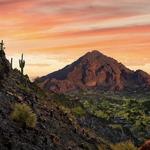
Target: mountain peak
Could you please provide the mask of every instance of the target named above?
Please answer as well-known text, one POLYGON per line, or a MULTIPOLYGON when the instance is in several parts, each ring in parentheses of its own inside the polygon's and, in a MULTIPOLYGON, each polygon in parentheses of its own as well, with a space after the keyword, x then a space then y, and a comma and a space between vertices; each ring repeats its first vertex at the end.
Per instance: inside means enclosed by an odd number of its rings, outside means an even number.
MULTIPOLYGON (((101 57, 101 56, 105 56, 99 51, 98 50, 94 50, 86 53, 83 57, 101 57)), ((81 57, 82 58, 82 57, 81 57)))
POLYGON ((103 55, 100 51, 96 50, 92 50, 91 52, 88 52, 89 54, 94 55, 103 55))
POLYGON ((73 90, 90 88, 94 88, 110 90, 123 90, 127 88, 148 87, 150 87, 150 76, 144 72, 138 71, 135 72, 127 68, 123 65, 122 64, 117 62, 115 59, 108 57, 100 52, 96 50, 95 50, 85 54, 85 55, 81 57, 76 61, 62 69, 41 78, 36 81, 40 87, 47 90, 51 90, 55 92, 61 93, 73 90))

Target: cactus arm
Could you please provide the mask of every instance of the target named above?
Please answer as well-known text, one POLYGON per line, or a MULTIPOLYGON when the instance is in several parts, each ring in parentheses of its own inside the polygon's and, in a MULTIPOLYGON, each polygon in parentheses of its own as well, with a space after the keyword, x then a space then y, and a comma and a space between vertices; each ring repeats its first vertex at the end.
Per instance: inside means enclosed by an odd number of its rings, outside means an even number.
POLYGON ((0 51, 4 51, 4 48, 5 50, 3 39, 0 44, 0 51))
POLYGON ((19 61, 19 67, 20 65, 22 76, 24 72, 25 62, 25 61, 23 57, 23 53, 21 56, 21 59, 19 61))
POLYGON ((11 58, 11 68, 13 68, 13 58, 11 58))

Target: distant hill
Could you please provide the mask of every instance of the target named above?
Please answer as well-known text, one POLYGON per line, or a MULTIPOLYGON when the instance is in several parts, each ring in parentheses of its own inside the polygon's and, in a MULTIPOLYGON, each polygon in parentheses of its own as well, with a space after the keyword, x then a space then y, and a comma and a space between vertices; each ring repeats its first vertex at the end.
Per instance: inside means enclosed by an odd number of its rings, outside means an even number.
POLYGON ((62 69, 55 72, 49 74, 40 78, 35 81, 42 89, 59 93, 63 93, 74 90, 81 89, 93 88, 110 90, 117 91, 128 89, 149 88, 150 86, 150 75, 145 72, 141 70, 133 71, 129 69, 122 64, 118 62, 114 59, 106 56, 101 53, 98 51, 94 50, 94 51, 86 53, 85 55, 81 57, 76 61, 62 69))

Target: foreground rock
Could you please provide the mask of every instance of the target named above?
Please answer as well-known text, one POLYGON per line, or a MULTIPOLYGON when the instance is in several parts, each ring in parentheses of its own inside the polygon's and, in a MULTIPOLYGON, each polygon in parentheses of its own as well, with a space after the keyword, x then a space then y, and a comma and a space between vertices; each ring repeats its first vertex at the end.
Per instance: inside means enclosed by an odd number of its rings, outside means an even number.
POLYGON ((150 140, 146 142, 144 142, 146 143, 142 146, 140 150, 150 150, 150 140))

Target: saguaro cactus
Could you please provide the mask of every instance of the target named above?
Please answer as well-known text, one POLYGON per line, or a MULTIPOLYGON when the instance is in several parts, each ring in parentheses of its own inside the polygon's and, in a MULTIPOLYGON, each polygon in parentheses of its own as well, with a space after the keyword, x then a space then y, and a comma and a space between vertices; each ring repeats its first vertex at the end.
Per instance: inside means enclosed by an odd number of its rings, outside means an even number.
POLYGON ((22 76, 24 73, 25 61, 23 57, 23 55, 22 53, 21 59, 19 61, 19 67, 20 65, 22 76))
POLYGON ((3 39, 0 44, 0 51, 4 51, 4 48, 5 50, 3 39))
POLYGON ((11 58, 11 68, 13 68, 13 58, 11 58))

